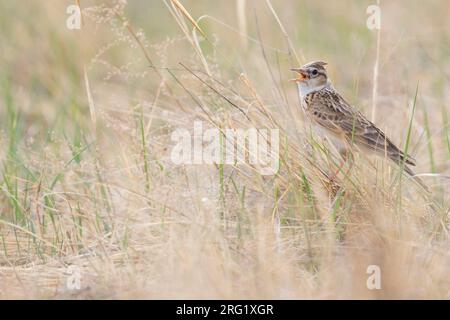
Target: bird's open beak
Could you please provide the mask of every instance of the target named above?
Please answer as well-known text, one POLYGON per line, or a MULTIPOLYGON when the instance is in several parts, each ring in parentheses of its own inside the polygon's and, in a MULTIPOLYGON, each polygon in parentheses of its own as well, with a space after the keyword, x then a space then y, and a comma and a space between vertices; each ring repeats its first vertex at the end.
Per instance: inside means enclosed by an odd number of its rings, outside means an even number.
POLYGON ((307 73, 306 70, 305 70, 301 68, 293 68, 290 70, 298 73, 298 74, 297 78, 291 79, 288 81, 295 82, 301 82, 308 79, 309 78, 307 73))

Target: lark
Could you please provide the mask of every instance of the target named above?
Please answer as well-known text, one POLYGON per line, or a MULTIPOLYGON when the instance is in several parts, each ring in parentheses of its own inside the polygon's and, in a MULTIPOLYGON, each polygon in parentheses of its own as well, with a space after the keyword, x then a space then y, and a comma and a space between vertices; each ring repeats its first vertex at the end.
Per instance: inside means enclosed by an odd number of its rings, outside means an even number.
MULTIPOLYGON (((291 80, 297 83, 300 100, 302 108, 313 124, 329 138, 341 154, 346 155, 355 145, 361 150, 381 156, 387 157, 397 164, 404 167, 405 172, 414 177, 415 175, 409 166, 415 166, 415 161, 411 156, 404 153, 373 123, 366 118, 363 114, 353 107, 336 91, 327 75, 325 67, 327 63, 320 61, 317 61, 306 64, 300 68, 290 69, 298 73, 298 77, 291 80)), ((416 177, 415 179, 424 187, 423 183, 416 177)))

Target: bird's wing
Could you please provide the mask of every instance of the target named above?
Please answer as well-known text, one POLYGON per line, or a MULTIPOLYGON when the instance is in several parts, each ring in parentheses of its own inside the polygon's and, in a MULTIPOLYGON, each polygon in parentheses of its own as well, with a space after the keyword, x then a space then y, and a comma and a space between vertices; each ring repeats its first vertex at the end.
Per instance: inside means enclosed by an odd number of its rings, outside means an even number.
POLYGON ((398 163, 404 161, 408 164, 415 165, 414 159, 408 155, 406 155, 379 129, 360 112, 355 109, 341 96, 336 92, 332 91, 316 97, 313 102, 314 107, 310 109, 310 114, 317 123, 336 134, 345 136, 346 140, 350 143, 354 143, 361 146, 378 153, 387 155, 393 160, 398 163))

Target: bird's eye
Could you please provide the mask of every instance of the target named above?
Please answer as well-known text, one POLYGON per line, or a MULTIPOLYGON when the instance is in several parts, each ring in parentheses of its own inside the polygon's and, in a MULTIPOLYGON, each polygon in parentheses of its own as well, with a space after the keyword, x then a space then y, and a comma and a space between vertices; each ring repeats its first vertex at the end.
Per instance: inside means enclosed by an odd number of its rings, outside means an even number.
POLYGON ((315 68, 312 72, 312 75, 315 76, 319 73, 318 72, 315 68))

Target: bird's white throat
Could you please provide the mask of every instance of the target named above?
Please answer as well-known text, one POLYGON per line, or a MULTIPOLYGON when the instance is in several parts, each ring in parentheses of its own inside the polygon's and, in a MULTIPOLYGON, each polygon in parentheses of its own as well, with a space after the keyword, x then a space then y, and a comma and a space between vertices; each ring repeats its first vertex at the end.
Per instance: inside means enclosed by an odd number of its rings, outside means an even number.
POLYGON ((331 81, 328 79, 326 84, 319 86, 313 86, 315 87, 309 86, 307 82, 299 82, 297 83, 300 99, 302 99, 307 95, 310 93, 315 92, 321 90, 326 87, 331 86, 331 81))

